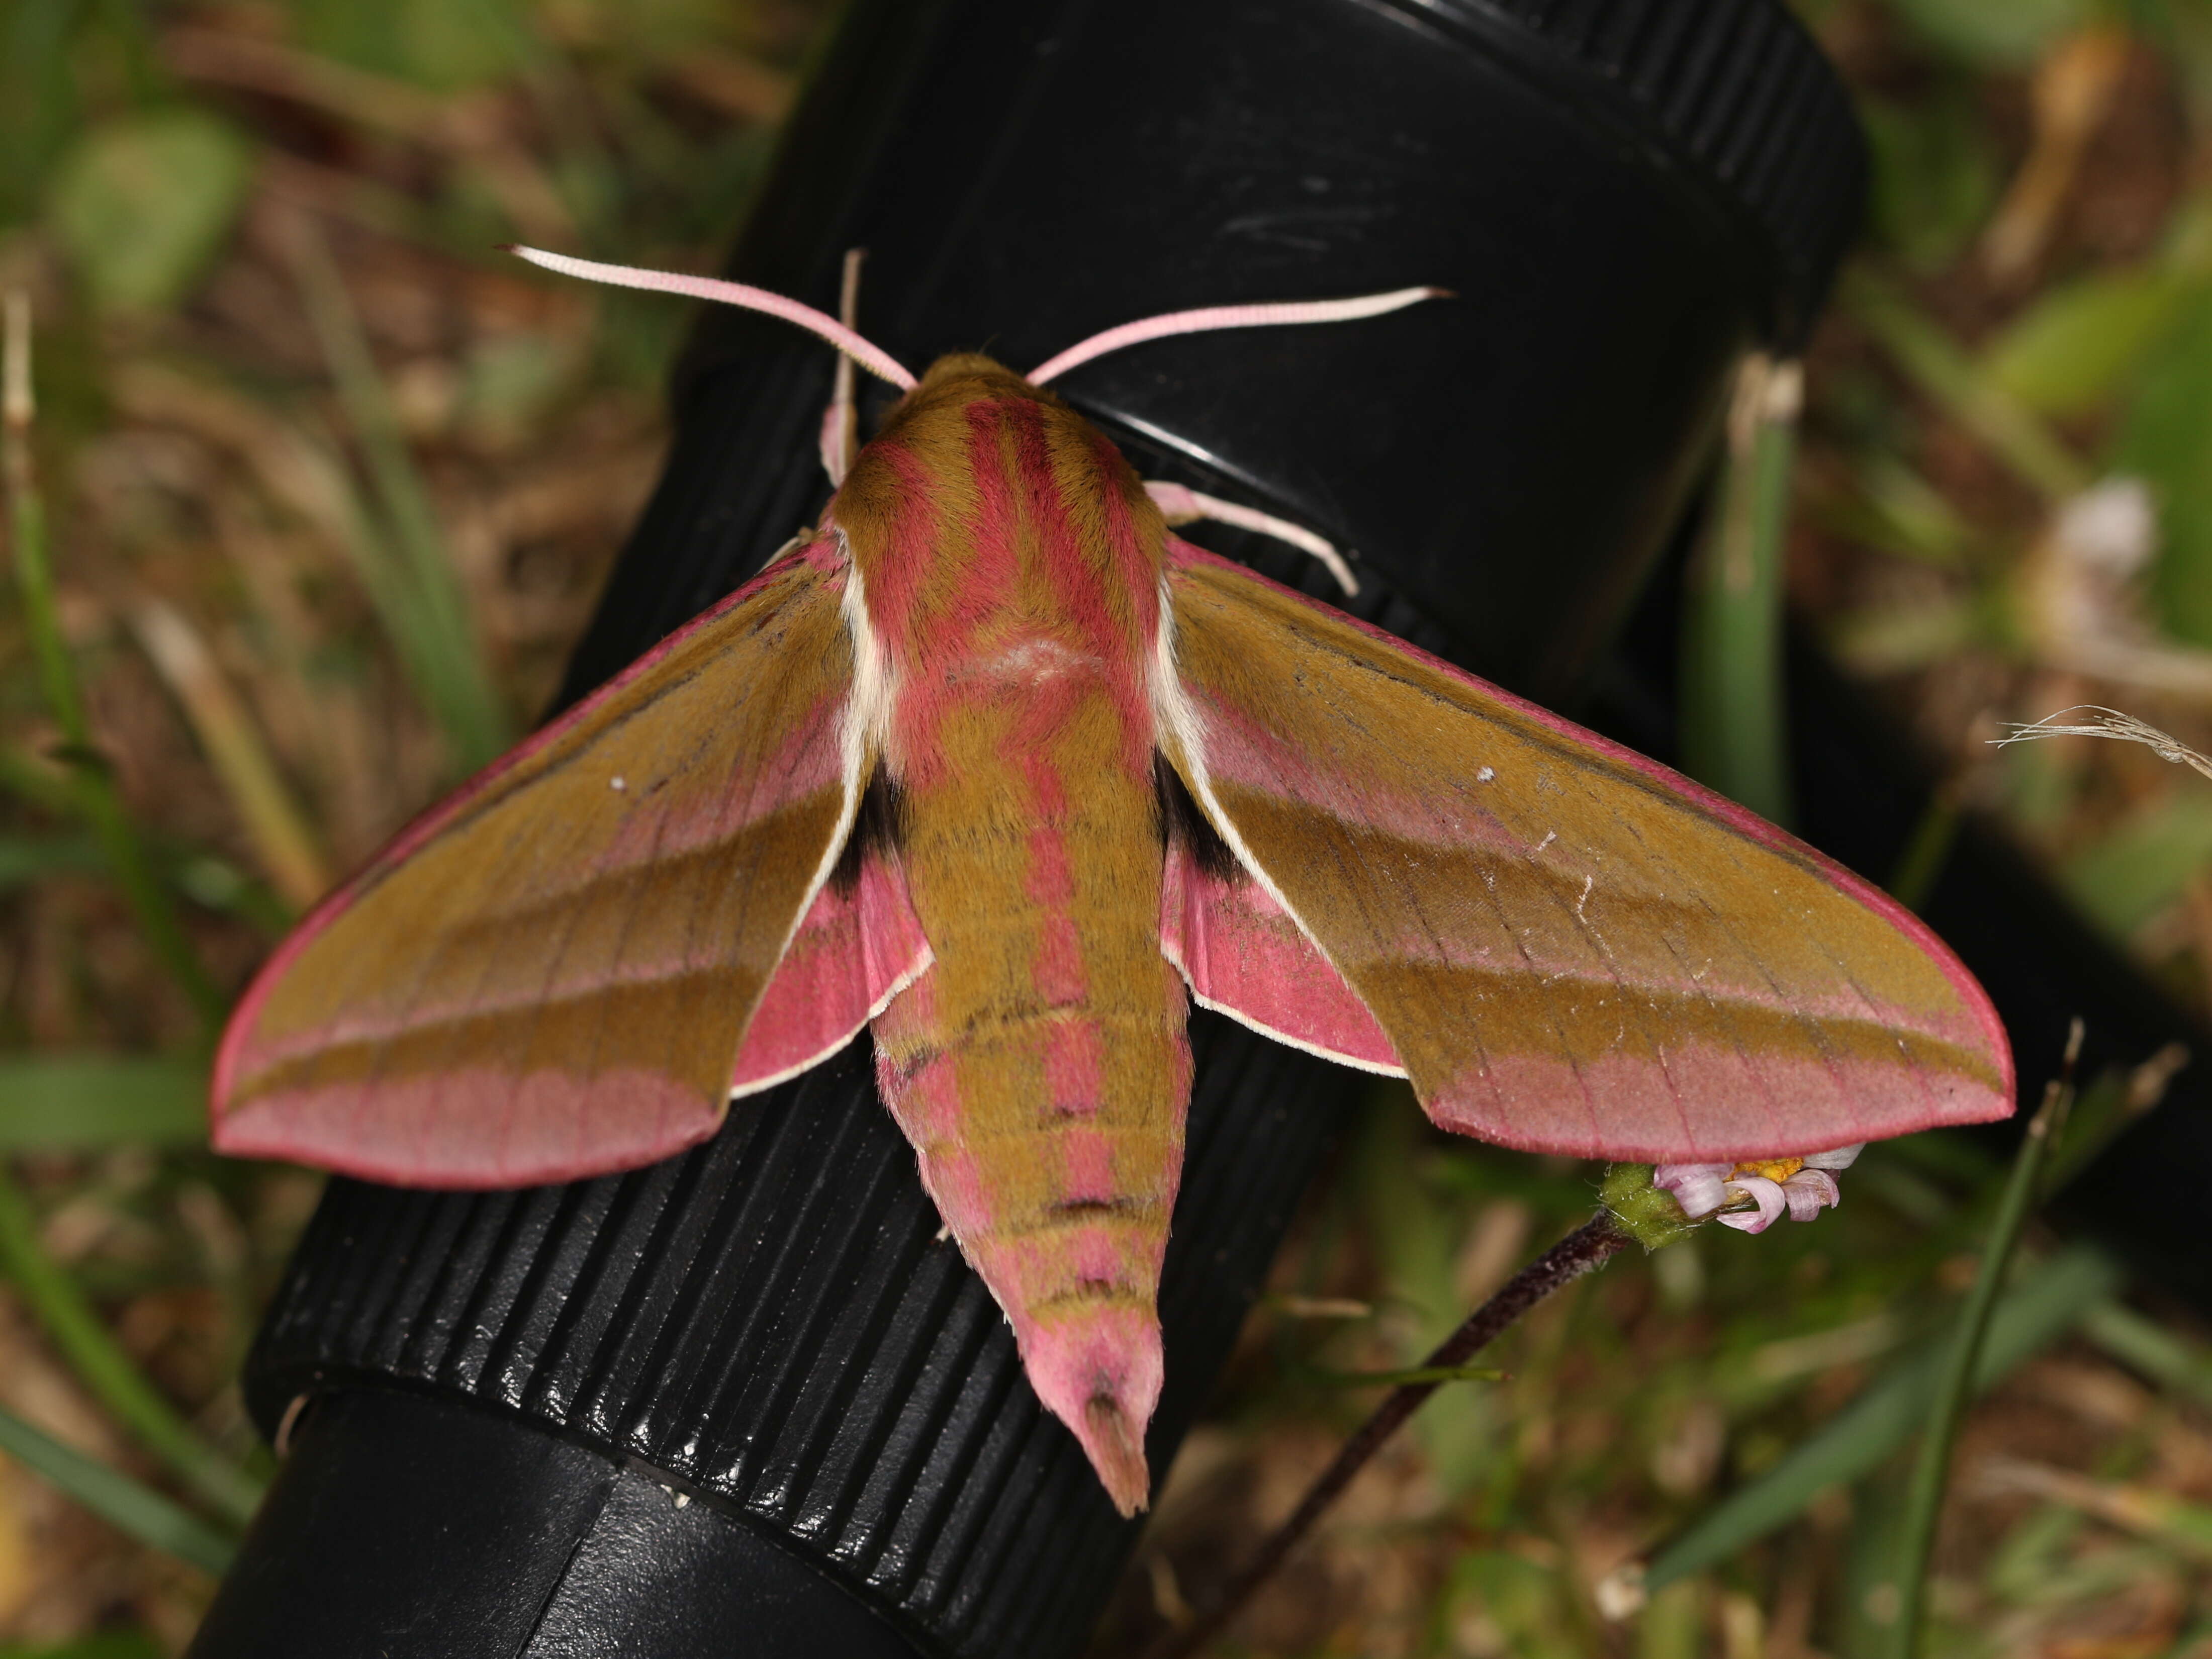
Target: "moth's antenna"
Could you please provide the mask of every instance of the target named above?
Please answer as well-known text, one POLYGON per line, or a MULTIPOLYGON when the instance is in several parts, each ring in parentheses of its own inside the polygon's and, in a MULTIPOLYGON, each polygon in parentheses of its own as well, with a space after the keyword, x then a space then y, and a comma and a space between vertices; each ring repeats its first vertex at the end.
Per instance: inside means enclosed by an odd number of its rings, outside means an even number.
POLYGON ((918 384, 915 377, 888 354, 833 318, 800 302, 748 284, 675 273, 659 272, 579 258, 520 246, 511 246, 507 250, 540 267, 589 281, 651 291, 672 293, 730 304, 775 316, 805 328, 828 342, 858 365, 904 392, 918 384))
MULTIPOLYGON (((833 487, 841 484, 848 471, 857 447, 858 428, 853 359, 841 353, 837 360, 832 397, 824 415, 820 445, 822 460, 833 487)), ((856 331, 860 278, 866 250, 856 247, 848 249, 844 256, 840 303, 840 322, 844 328, 856 331)))
POLYGON ((1425 286, 1334 301, 1243 304, 1200 308, 1164 314, 1119 325, 1083 341, 1060 352, 1026 376, 1031 384, 1041 385, 1079 364, 1125 347, 1162 337, 1224 329, 1355 320, 1386 313, 1429 299, 1455 297, 1450 289, 1425 286))

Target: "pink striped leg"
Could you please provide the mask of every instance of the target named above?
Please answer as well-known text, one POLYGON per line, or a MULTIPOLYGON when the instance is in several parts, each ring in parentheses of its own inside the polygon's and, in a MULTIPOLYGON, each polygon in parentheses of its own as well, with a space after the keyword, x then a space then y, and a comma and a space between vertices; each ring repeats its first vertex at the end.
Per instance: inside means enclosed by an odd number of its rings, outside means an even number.
MULTIPOLYGON (((858 448, 858 426, 854 362, 842 352, 836 364, 831 399, 824 413, 819 440, 820 456, 833 488, 842 484, 858 448)), ((866 250, 853 247, 845 253, 841 289, 840 321, 845 329, 856 331, 860 273, 866 250)))
POLYGON ((1256 532, 1294 545, 1319 561, 1338 581, 1347 597, 1357 595, 1360 588, 1346 560, 1332 543, 1302 526, 1264 512, 1220 500, 1175 483, 1148 480, 1144 488, 1172 526, 1206 520, 1256 532))

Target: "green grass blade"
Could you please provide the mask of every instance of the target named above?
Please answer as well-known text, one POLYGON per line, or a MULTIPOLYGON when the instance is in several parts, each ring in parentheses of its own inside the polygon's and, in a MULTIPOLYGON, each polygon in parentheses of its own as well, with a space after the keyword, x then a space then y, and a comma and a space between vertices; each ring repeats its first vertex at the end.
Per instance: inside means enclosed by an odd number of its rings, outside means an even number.
POLYGON ((1889 894, 1907 909, 1919 911, 1932 894, 1945 869, 1956 842, 1962 821, 1960 806, 1954 792, 1941 786, 1931 793, 1887 884, 1889 894))
POLYGON ((88 1054, 0 1058, 0 1154, 24 1151, 94 1150, 118 1146, 190 1146, 204 1141, 206 1132, 206 1067, 197 1060, 88 1054))
MULTIPOLYGON (((295 915, 275 890, 216 856, 188 844, 154 837, 150 849, 155 868, 168 889, 181 897, 208 908, 234 915, 275 938, 289 931, 295 915)), ((100 872, 110 868, 105 852, 95 837, 53 836, 0 840, 0 887, 79 870, 100 872)), ((41 762, 21 748, 0 743, 0 793, 11 795, 40 811, 58 816, 81 817, 82 805, 70 775, 41 762)))
POLYGON ((2191 1503, 2167 1490, 2130 1482, 2106 1480, 2047 1464, 2012 1460, 2001 1455, 1988 1460, 1983 1469, 1990 1492, 2028 1494, 2048 1504, 2094 1518, 2200 1564, 2212 1558, 2212 1508, 2191 1503))
POLYGON ((1728 453, 1708 538, 1692 569, 1684 653, 1683 744, 1688 770, 1701 781, 1776 823, 1787 823, 1791 814, 1786 754, 1782 645, 1783 550, 1789 512, 1796 428, 1802 396, 1802 370, 1796 361, 1776 362, 1762 353, 1747 357, 1741 369, 1729 427, 1728 453))
POLYGON ((94 746, 82 694, 60 623, 47 549, 46 523, 29 452, 33 410, 28 297, 12 292, 6 297, 3 344, 4 429, 0 431, 0 471, 4 471, 12 557, 24 621, 46 702, 59 728, 75 772, 73 793, 137 921, 141 933, 211 1030, 220 1026, 228 1000, 208 975, 94 746))
POLYGON ((35 836, 0 836, 0 891, 8 891, 33 884, 55 875, 98 873, 107 868, 105 853, 97 842, 84 835, 35 836))
MULTIPOLYGON (((1741 1488, 1662 1547, 1650 1561, 1643 1582, 1652 1589, 1720 1562, 1797 1516, 1820 1492, 1862 1478, 1906 1441, 1926 1419, 1950 1345, 1948 1335, 1910 1350, 1853 1401, 1759 1477, 1741 1488)), ((1973 1374, 1973 1388, 1985 1390, 2072 1328, 2088 1308, 2113 1296, 2125 1281, 2118 1262, 2094 1246, 2078 1243, 2022 1276, 1997 1302, 1973 1374)))
POLYGON ((0 1269, 13 1281, 52 1341, 94 1397, 133 1435, 222 1516, 243 1526, 260 1502, 261 1485, 201 1439, 123 1352, 75 1281, 48 1256, 38 1240, 29 1205, 10 1176, 0 1169, 0 1269))
POLYGON ((1948 331, 1894 288, 1861 267, 1845 282, 1843 296, 1850 312, 1923 392, 1978 438, 1985 448, 2023 482, 2055 503, 2082 492, 2092 482, 2088 469, 2041 422, 1983 373, 1948 331))
POLYGON ((2168 1389, 2212 1409, 2212 1351, 2117 1301, 2106 1301, 2089 1309, 2080 1325, 2082 1336, 2110 1356, 2168 1389))
POLYGON ((514 734, 490 679, 438 520, 337 265, 312 222, 303 216, 292 223, 286 246, 310 321, 368 465, 386 524, 400 550, 396 600, 379 608, 394 644, 458 762, 472 771, 507 748, 514 734))
POLYGON ((0 1659, 165 1659, 166 1650, 144 1631, 129 1630, 103 1632, 52 1645, 0 1644, 0 1659))
POLYGON ((2029 410, 2063 417, 2090 414, 2126 385, 2147 358, 2164 343, 2202 281, 2190 271, 2146 265, 2103 270, 2054 284, 2014 313, 1978 354, 1980 374, 2029 410))
POLYGON ((2106 1067, 2069 1103, 2063 1139, 2045 1152, 2037 1200, 2046 1200, 2086 1170, 2113 1141, 2161 1102, 2172 1078, 2191 1060, 2185 1046, 2171 1043, 2133 1067, 2106 1067))
POLYGON ((319 836, 260 735, 259 726, 212 652, 181 611, 156 598, 140 605, 133 619, 134 630, 189 722, 264 872, 288 903, 304 911, 332 884, 329 865, 319 836))
POLYGON ((79 814, 80 804, 70 775, 58 763, 46 760, 17 744, 0 744, 0 788, 23 803, 52 816, 73 817, 79 814))
MULTIPOLYGON (((1922 1650, 1928 1574, 1958 1429, 1972 1392, 1982 1347, 2018 1238, 2036 1202, 2045 1157, 2072 1096, 2070 1082, 2054 1082, 2040 1109, 2028 1125, 1989 1232, 1975 1282, 1969 1292, 1938 1376, 1908 1492, 1898 1568, 1899 1610, 1895 1643, 1899 1659, 1917 1659, 1922 1650)), ((2077 1020, 2069 1049, 2068 1069, 2080 1042, 2081 1026, 2077 1020)))
POLYGON ((227 1571, 234 1552, 232 1543, 166 1498, 127 1476, 57 1440, 8 1412, 0 1409, 0 1449, 128 1535, 217 1577, 227 1571))
POLYGON ((1705 1659, 1708 1653, 1708 1625, 1711 1586, 1707 1583, 1693 1580, 1677 1582, 1654 1596, 1638 1625, 1635 1659, 1705 1659))
POLYGON ((81 775, 81 811, 102 848, 113 879, 120 889, 147 943, 190 1000, 210 1033, 219 1030, 228 1012, 228 1000, 208 975, 187 935, 169 891, 158 877, 107 772, 96 762, 84 767, 81 775))
POLYGON ((1844 1659, 1868 1659, 1887 1653, 1893 1637, 1895 1612, 1894 1568, 1903 1519, 1907 1474, 1893 1459, 1853 1484, 1849 1495, 1850 1528, 1839 1553, 1837 1595, 1827 1648, 1844 1659))

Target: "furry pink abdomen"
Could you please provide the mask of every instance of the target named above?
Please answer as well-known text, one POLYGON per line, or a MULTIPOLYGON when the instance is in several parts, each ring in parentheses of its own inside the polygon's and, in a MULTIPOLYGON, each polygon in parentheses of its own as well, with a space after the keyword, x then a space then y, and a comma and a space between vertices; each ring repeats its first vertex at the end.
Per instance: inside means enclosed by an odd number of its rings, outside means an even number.
POLYGON ((994 677, 949 700, 937 729, 940 745, 903 798, 899 853, 935 964, 874 1021, 879 1080, 884 1099, 919 1155, 923 1179, 945 1220, 1012 1322, 1031 1378, 1045 1403, 1086 1439, 1128 1428, 1121 1443, 1091 1447, 1100 1466, 1137 1470, 1115 1494, 1128 1504, 1144 1498, 1132 1426, 1148 1420, 1160 1386, 1159 1335, 1153 1306, 1181 1160, 1191 1070, 1184 987, 1158 945, 1162 862, 1147 771, 1098 763, 1097 727, 1116 718, 1112 698, 1081 676, 1031 688, 994 677))

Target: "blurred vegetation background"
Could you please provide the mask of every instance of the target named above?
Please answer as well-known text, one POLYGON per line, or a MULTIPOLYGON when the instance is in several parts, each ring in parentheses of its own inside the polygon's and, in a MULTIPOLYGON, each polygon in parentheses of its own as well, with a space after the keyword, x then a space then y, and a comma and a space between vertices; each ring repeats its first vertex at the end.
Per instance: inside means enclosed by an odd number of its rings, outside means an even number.
MULTIPOLYGON (((821 0, 8 0, 0 9, 0 286, 27 304, 36 416, 16 391, 7 446, 15 587, 0 604, 0 1659, 179 1652, 272 1462, 242 1418, 234 1376, 318 1178, 212 1158, 198 1143, 211 1024, 291 916, 423 804, 526 727, 545 701, 662 453, 662 378, 687 313, 668 302, 550 282, 489 251, 516 238, 640 264, 711 270, 743 211, 828 7, 821 0)), ((2212 782, 2136 747, 2073 740, 1992 748, 2004 722, 2108 703, 2212 749, 2212 0, 1805 0, 1800 8, 1856 88, 1877 163, 1870 232, 1811 355, 1795 469, 1762 540, 1803 618, 1918 734, 1956 803, 1998 814, 2092 916, 2187 1002, 2212 1012, 2212 782)), ((1223 1650, 1307 1656, 1870 1656, 1890 1651, 1905 1469, 2003 1172, 1966 1144, 1924 1136, 1869 1151, 1818 1225, 1715 1235, 1615 1266, 1541 1310, 1504 1345, 1509 1380, 1447 1389, 1223 1650), (1619 1569, 1650 1564, 1640 1608, 1619 1569)), ((2212 1653, 2212 1352, 2200 1328, 2088 1245, 2030 1230, 1998 1310, 1937 1540, 1931 1652, 2118 1659, 2212 1653)), ((1592 1202, 1589 1170, 1443 1141, 1388 1102, 1306 1216, 1211 1416, 1186 1448, 1097 1650, 1121 1653, 1188 1615, 1401 1368, 1592 1202)), ((2085 1084, 2060 1174, 2162 1086, 2156 1066, 2085 1084)))

